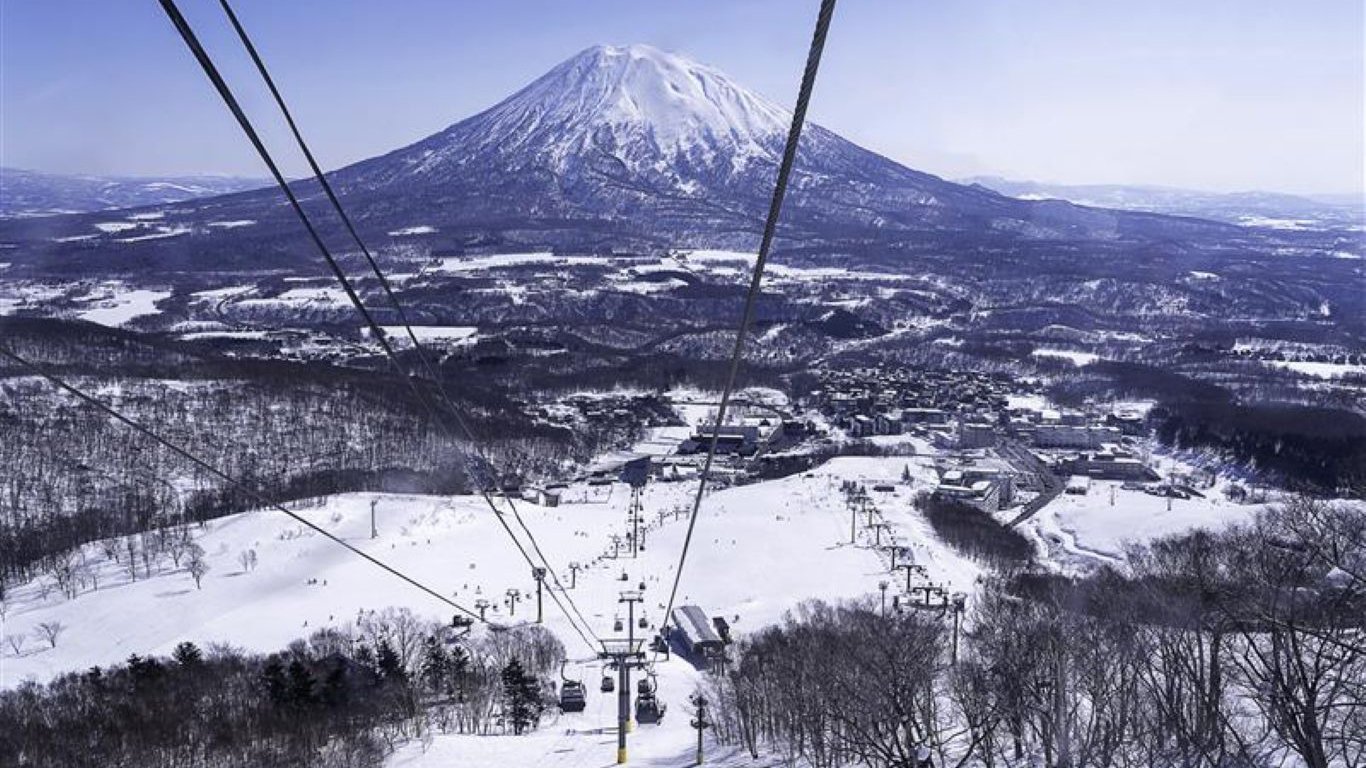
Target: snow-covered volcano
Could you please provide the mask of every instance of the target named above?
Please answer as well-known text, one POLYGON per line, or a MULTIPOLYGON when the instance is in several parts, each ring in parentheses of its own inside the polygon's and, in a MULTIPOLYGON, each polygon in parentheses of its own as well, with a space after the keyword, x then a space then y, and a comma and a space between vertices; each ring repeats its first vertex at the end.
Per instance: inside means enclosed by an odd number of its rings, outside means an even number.
MULTIPOLYGON (((644 45, 591 47, 565 61, 501 103, 413 145, 337 172, 341 186, 358 199, 399 185, 433 201, 438 208, 458 207, 464 216, 504 219, 513 213, 540 219, 611 220, 614 229, 687 238, 750 237, 766 207, 791 119, 790 111, 738 84, 714 68, 644 45)), ((978 225, 990 230, 996 218, 1028 219, 1029 226, 1009 225, 1004 229, 1017 231, 1031 227, 1043 234, 1096 218, 1064 205, 1033 206, 917 172, 863 149, 818 126, 808 125, 802 138, 786 223, 790 232, 823 235, 978 225)), ((1114 226, 1103 214, 1100 225, 1114 226)))
MULTIPOLYGON (((352 216, 372 241, 419 238, 431 248, 547 247, 561 249, 713 247, 753 249, 769 202, 791 115, 786 108, 741 86, 714 68, 644 45, 592 47, 573 56, 500 103, 416 143, 330 173, 352 216)), ((1017 200, 981 187, 956 184, 907 167, 858 146, 821 127, 806 125, 780 227, 780 239, 818 252, 871 253, 1000 254, 1028 242, 1082 240, 1110 249, 1130 242, 1163 244, 1252 237, 1236 228, 1189 219, 1081 207, 1057 200, 1017 200)), ((298 224, 273 189, 204 200, 163 212, 168 231, 188 236, 125 243, 114 247, 136 250, 146 266, 194 270, 198 258, 220 266, 309 259, 314 255, 299 247, 298 224), (214 222, 253 222, 228 231, 214 222)), ((0 223, 0 235, 69 268, 95 247, 90 221, 69 217, 33 225, 0 223)), ((307 195, 310 182, 297 184, 307 195)))
POLYGON ((744 164, 756 157, 774 159, 774 145, 786 132, 791 113, 733 83, 719 71, 645 45, 592 47, 574 56, 487 112, 460 123, 401 154, 402 160, 415 175, 440 171, 444 163, 460 163, 487 153, 496 153, 518 166, 538 165, 564 171, 581 158, 597 154, 613 156, 637 171, 652 171, 659 160, 744 164))
MULTIPOLYGON (((411 146, 338 172, 345 187, 354 194, 400 183, 426 187, 461 187, 475 180, 494 187, 510 185, 524 201, 534 199, 543 213, 559 208, 569 214, 620 213, 648 203, 647 196, 694 198, 721 202, 771 181, 791 118, 790 112, 737 84, 715 69, 646 45, 592 47, 567 60, 496 106, 411 146)), ((845 150, 863 151, 815 128, 807 137, 806 160, 813 160, 812 145, 840 142, 845 150)))

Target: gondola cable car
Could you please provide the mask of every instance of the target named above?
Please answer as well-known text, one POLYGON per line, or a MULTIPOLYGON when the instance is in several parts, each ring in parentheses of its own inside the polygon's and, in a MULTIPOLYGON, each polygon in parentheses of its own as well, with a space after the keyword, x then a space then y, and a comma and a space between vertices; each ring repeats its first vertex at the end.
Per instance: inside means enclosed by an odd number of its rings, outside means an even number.
POLYGON ((562 680, 559 701, 561 712, 582 712, 586 707, 586 689, 582 681, 568 678, 564 673, 565 662, 562 662, 560 673, 562 680))
POLYGON ((647 671, 647 677, 640 680, 637 686, 637 695, 635 703, 635 713, 637 722, 644 724, 659 724, 662 720, 668 705, 660 703, 656 695, 657 687, 657 681, 652 671, 647 671))

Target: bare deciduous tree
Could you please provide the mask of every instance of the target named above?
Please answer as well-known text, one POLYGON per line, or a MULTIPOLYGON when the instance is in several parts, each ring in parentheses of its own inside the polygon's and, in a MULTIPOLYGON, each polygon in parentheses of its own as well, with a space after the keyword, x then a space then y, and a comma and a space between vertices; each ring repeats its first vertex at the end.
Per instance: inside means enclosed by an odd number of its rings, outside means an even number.
POLYGON ((66 627, 61 621, 49 621, 40 623, 36 627, 34 632, 35 636, 47 642, 50 648, 55 648, 61 635, 65 632, 66 627))
POLYGON ((206 559, 203 548, 197 544, 191 543, 185 552, 187 570, 194 580, 197 589, 201 588, 202 578, 210 571, 210 566, 206 559))

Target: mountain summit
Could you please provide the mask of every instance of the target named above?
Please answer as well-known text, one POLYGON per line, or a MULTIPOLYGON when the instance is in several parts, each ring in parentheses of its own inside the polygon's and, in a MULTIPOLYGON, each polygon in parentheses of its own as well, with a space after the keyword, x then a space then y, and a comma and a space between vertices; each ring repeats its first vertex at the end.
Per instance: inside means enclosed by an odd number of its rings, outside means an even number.
POLYGON ((646 197, 717 199, 722 188, 759 186, 766 176, 771 185, 791 117, 790 112, 740 86, 715 69, 646 45, 591 47, 566 60, 501 103, 413 145, 337 173, 347 189, 359 193, 401 183, 425 187, 462 188, 472 173, 520 200, 498 196, 499 201, 519 209, 532 196, 542 213, 558 210, 568 215, 617 213, 651 203, 646 197))
POLYGON ((773 145, 785 136, 791 113, 739 86, 716 70, 642 44, 622 47, 594 46, 572 57, 492 109, 448 129, 405 152, 403 158, 417 175, 439 169, 442 163, 495 152, 515 165, 539 165, 564 171, 577 159, 597 154, 609 155, 626 162, 644 162, 651 171, 657 159, 697 161, 708 165, 722 160, 742 165, 751 157, 773 157, 773 145))

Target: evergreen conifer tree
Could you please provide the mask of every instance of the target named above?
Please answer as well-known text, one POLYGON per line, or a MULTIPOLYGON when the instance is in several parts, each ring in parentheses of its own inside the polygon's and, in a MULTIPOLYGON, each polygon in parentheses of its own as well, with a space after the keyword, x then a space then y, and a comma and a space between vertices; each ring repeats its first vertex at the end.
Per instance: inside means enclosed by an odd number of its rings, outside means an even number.
POLYGON ((381 639, 376 656, 376 661, 379 672, 386 681, 402 681, 406 679, 406 673, 399 657, 387 639, 381 639))
POLYGON ((512 659, 504 668, 501 674, 503 686, 504 710, 505 719, 512 725, 514 733, 519 735, 538 724, 543 707, 539 689, 539 683, 535 676, 528 674, 518 660, 512 659))
POLYGON ((203 659, 202 652, 194 643, 186 641, 177 645, 173 652, 173 658, 180 666, 188 668, 197 666, 202 663, 203 659))
POLYGON ((450 670, 450 659, 438 638, 433 635, 427 637, 424 644, 424 652, 422 668, 422 677, 430 692, 434 694, 444 693, 448 688, 448 682, 450 670))
POLYGON ((279 705, 287 702, 288 692, 288 687, 285 677, 284 667, 278 658, 272 657, 267 662, 262 673, 262 678, 265 690, 272 703, 279 705))
POLYGON ((288 699, 294 706, 305 707, 315 703, 315 681, 311 672, 298 658, 291 662, 288 672, 289 680, 288 699))

